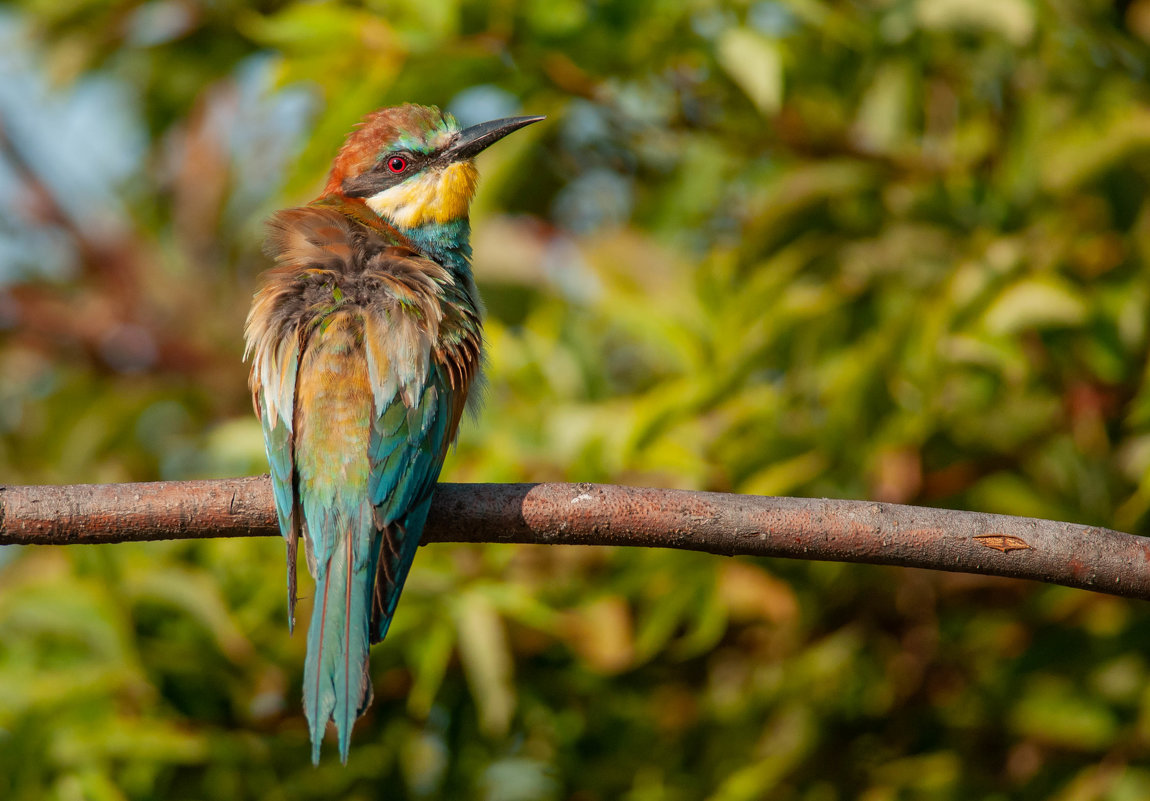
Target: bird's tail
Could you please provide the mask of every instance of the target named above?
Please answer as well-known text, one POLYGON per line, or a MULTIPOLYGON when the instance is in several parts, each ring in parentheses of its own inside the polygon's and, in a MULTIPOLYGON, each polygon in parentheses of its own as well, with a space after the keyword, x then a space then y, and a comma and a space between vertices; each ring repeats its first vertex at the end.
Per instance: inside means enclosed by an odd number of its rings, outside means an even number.
POLYGON ((369 624, 375 575, 375 554, 363 552, 379 548, 369 511, 366 515, 353 516, 338 536, 326 562, 317 557, 315 571, 315 599, 308 636, 304 676, 304 704, 311 734, 313 762, 318 765, 322 741, 328 721, 334 721, 337 730, 341 760, 346 763, 353 724, 370 703, 372 695, 369 671, 369 624), (373 527, 365 531, 358 530, 367 526, 373 527))

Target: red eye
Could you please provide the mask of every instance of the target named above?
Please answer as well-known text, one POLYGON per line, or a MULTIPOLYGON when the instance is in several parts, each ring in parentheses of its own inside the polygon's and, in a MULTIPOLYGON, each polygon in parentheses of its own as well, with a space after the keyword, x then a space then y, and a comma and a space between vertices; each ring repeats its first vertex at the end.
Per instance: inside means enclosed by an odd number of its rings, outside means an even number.
POLYGON ((401 173, 407 168, 408 164, 407 160, 400 156, 391 156, 387 162, 387 166, 390 171, 394 173, 401 173))

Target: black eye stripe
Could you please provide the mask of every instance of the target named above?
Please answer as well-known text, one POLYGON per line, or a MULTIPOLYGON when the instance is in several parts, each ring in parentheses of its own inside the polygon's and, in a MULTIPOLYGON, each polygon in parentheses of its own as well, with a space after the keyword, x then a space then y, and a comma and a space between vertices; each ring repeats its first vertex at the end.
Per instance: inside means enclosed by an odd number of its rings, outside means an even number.
POLYGON ((441 153, 417 154, 407 150, 397 150, 383 153, 377 159, 374 165, 358 175, 346 178, 342 184, 344 194, 349 197, 369 197, 401 183, 439 159, 441 153), (391 160, 396 157, 405 159, 407 165, 397 173, 388 166, 391 160))

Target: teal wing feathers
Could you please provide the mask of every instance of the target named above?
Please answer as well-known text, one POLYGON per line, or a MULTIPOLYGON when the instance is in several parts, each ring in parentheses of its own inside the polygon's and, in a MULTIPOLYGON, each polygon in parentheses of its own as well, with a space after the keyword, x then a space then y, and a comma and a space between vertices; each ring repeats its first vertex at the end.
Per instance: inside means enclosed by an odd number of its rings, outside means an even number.
POLYGON ((432 369, 415 406, 409 408, 398 400, 389 405, 374 421, 369 448, 371 471, 369 494, 384 534, 381 552, 378 558, 376 586, 373 601, 371 628, 372 642, 378 642, 384 638, 420 539, 429 501, 441 468, 448 441, 455 432, 448 429, 452 422, 452 388, 445 382, 442 369, 432 369))
MULTIPOLYGON (((471 390, 481 368, 481 324, 476 291, 468 275, 442 281, 436 289, 440 299, 437 336, 428 354, 429 364, 418 395, 400 390, 391 404, 379 405, 380 395, 376 395, 379 412, 373 424, 370 446, 371 477, 369 493, 385 536, 378 567, 371 621, 372 642, 383 640, 420 540, 431 497, 449 445, 453 441, 471 390)), ((375 359, 369 346, 369 365, 375 359)))

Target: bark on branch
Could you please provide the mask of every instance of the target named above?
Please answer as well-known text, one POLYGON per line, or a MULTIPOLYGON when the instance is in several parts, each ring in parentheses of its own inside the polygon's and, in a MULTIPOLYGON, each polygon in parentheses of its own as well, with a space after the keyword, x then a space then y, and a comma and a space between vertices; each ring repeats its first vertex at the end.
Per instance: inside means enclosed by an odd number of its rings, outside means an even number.
MULTIPOLYGON (((1096 527, 1037 519, 860 501, 764 497, 605 485, 603 484, 440 484, 424 538, 424 542, 491 542, 668 547, 728 555, 751 555, 895 565, 1037 580, 1133 598, 1150 599, 1150 539, 1096 527)), ((278 535, 269 480, 263 477, 218 480, 107 485, 0 486, 0 545, 106 543, 167 539, 278 535)))

